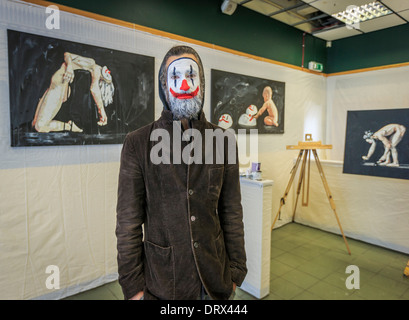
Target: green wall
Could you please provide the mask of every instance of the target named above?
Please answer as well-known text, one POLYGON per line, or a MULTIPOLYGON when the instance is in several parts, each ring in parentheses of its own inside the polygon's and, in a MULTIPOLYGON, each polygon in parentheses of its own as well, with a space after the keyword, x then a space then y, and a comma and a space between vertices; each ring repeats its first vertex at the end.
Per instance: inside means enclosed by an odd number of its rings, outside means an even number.
MULTIPOLYGON (((220 8, 223 0, 215 0, 198 1, 194 0, 120 0, 116 1, 86 0, 57 0, 53 3, 60 4, 160 30, 231 49, 300 67, 302 63, 302 50, 303 32, 297 29, 257 13, 239 5, 231 17, 222 13, 220 8)), ((326 48, 326 41, 320 39, 307 34, 305 38, 305 53, 304 66, 307 67, 309 61, 317 61, 323 63, 325 74, 386 65, 405 62, 409 62, 409 23, 405 25, 343 39, 332 41, 332 48, 326 48)))
POLYGON ((409 62, 409 24, 403 25, 382 30, 360 35, 338 40, 332 42, 332 47, 328 49, 327 64, 327 73, 333 73, 357 69, 381 66, 405 62, 409 62))
MULTIPOLYGON (((266 17, 239 5, 231 17, 222 13, 220 8, 223 0, 215 0, 198 1, 194 0, 122 0, 116 1, 86 0, 58 0, 52 2, 59 4, 149 27, 228 48, 300 67, 302 63, 302 50, 303 32, 273 19, 266 17)), ((305 65, 312 60, 325 63, 327 52, 325 46, 326 42, 306 34, 305 59, 305 65)))

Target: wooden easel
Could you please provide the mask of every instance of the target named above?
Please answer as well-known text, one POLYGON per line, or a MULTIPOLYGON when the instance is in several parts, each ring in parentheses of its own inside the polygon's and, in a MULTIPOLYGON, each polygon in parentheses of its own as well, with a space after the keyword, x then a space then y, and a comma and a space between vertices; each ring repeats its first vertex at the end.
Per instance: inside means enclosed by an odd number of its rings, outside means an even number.
POLYGON ((332 145, 322 145, 320 141, 313 142, 311 134, 305 134, 305 142, 299 142, 298 145, 290 145, 285 148, 288 150, 300 150, 295 164, 291 171, 291 176, 283 197, 280 199, 280 207, 272 225, 271 230, 273 229, 278 217, 281 216, 281 209, 284 205, 299 166, 302 161, 298 184, 296 200, 293 213, 292 222, 294 220, 298 199, 302 188, 302 206, 308 206, 309 196, 310 166, 310 156, 312 151, 328 198, 331 207, 334 212, 335 216, 343 238, 348 252, 351 255, 347 240, 344 234, 336 211, 336 207, 321 165, 317 152, 317 149, 332 149, 332 145), (308 164, 308 180, 305 181, 307 162, 308 164), (306 190, 306 200, 305 197, 305 183, 307 183, 306 190))

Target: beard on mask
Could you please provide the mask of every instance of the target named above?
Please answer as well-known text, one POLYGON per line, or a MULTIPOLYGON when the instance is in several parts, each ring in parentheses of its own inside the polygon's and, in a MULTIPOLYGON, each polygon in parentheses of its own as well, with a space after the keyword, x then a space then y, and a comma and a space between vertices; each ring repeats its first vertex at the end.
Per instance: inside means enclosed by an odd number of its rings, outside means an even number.
POLYGON ((190 99, 178 99, 172 96, 169 97, 169 106, 172 112, 174 120, 181 120, 185 118, 189 120, 194 119, 198 119, 198 116, 201 109, 202 99, 200 95, 198 95, 190 99))

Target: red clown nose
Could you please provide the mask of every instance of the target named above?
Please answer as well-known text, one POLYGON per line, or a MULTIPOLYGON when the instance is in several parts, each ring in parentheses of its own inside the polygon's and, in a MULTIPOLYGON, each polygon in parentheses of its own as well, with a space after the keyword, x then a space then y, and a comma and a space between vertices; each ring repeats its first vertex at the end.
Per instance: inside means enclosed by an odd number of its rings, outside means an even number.
POLYGON ((187 91, 190 89, 190 88, 185 78, 182 82, 182 84, 180 88, 180 90, 187 91))

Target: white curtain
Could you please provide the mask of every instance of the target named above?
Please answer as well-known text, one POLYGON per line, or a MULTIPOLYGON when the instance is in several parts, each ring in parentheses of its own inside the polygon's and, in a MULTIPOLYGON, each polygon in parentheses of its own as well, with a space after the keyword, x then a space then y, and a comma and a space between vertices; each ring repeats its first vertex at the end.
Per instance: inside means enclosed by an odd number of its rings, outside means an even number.
MULTIPOLYGON (((343 164, 347 115, 347 110, 365 110, 409 108, 409 66, 328 77, 326 95, 327 93, 327 143, 333 145, 332 149, 327 151, 327 159, 332 161, 323 161, 324 172, 334 199, 343 230, 347 236, 402 252, 409 253, 409 211, 407 201, 409 190, 409 180, 347 174, 343 174, 343 164)), ((298 207, 296 221, 336 233, 340 232, 334 216, 325 193, 323 185, 314 164, 311 166, 315 170, 312 176, 310 200, 311 205, 307 207, 298 207)))

